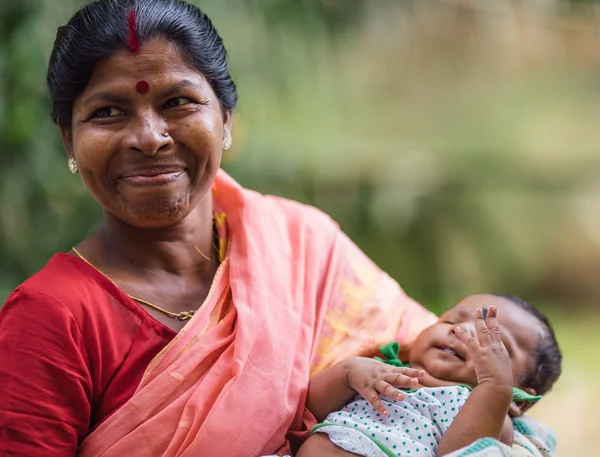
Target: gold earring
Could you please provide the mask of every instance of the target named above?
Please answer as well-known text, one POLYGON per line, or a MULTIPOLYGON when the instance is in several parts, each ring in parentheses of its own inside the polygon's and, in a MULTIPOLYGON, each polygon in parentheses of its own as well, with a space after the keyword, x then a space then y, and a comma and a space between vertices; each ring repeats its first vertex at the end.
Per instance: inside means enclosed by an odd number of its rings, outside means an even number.
POLYGON ((232 144, 232 139, 230 136, 226 136, 223 140, 223 150, 227 151, 228 150, 229 150, 232 144))
POLYGON ((77 174, 79 171, 78 166, 73 156, 68 159, 68 167, 72 174, 77 174))

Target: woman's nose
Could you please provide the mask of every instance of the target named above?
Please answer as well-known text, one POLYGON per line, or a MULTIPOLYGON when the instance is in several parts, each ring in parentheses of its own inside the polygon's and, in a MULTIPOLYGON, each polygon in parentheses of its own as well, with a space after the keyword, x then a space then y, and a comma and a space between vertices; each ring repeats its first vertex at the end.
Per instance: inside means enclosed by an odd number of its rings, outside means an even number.
POLYGON ((145 154, 150 156, 154 155, 161 150, 169 146, 173 141, 171 137, 168 133, 166 121, 155 113, 147 112, 140 115, 136 122, 132 123, 131 127, 132 131, 129 134, 129 142, 128 147, 140 151, 145 154))

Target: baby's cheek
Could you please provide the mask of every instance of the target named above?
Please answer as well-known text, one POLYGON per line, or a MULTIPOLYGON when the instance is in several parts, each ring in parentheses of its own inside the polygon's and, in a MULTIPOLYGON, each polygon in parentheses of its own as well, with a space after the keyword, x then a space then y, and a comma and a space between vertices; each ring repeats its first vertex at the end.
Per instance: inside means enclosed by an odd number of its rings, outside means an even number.
POLYGON ((440 380, 461 384, 472 385, 476 385, 476 375, 473 368, 465 365, 459 366, 452 364, 448 364, 445 360, 435 359, 428 363, 426 369, 431 375, 440 380))
POLYGON ((432 359, 427 365, 427 369, 432 375, 440 379, 451 379, 451 376, 455 370, 442 361, 438 359, 432 359))
POLYGON ((520 370, 513 365, 513 368, 512 370, 513 376, 513 386, 517 386, 522 384, 526 377, 525 373, 520 370))

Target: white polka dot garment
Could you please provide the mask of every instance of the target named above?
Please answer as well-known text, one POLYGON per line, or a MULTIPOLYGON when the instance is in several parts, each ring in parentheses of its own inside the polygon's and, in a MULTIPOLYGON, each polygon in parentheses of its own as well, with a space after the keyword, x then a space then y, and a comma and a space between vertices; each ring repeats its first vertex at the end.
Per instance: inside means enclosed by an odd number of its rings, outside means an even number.
POLYGON ((330 414, 324 421, 313 428, 313 432, 327 433, 332 442, 346 450, 367 457, 432 457, 436 455, 438 443, 467 399, 471 389, 463 386, 454 386, 450 387, 424 388, 412 391, 404 391, 406 398, 401 401, 392 400, 386 397, 382 397, 383 404, 390 414, 386 417, 379 414, 363 397, 359 396, 340 411, 330 414))

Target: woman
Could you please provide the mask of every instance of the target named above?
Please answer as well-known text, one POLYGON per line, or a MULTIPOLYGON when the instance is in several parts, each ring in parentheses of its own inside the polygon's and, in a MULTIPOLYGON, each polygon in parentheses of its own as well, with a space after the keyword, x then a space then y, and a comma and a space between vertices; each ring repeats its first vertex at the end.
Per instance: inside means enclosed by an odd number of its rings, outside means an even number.
POLYGON ((15 289, 0 312, 0 442, 8 454, 32 456, 116 455, 245 456, 289 452, 301 443, 316 420, 304 406, 309 375, 345 357, 368 350, 394 338, 406 344, 435 317, 405 295, 398 285, 373 265, 327 216, 312 208, 245 190, 219 169, 222 151, 231 144, 231 125, 238 96, 228 68, 224 46, 209 19, 195 7, 178 0, 100 0, 81 9, 57 35, 47 75, 54 117, 60 129, 71 171, 78 174, 106 214, 98 230, 67 253, 55 254, 44 269, 15 289))

